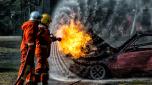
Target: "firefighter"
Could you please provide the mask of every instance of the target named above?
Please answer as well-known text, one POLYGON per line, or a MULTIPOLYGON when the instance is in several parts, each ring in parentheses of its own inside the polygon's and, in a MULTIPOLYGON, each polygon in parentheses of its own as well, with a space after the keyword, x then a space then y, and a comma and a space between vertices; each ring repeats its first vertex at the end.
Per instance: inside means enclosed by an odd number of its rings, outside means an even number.
POLYGON ((60 38, 57 38, 52 35, 50 35, 50 32, 48 28, 51 21, 51 17, 48 14, 44 13, 46 14, 42 14, 41 24, 39 24, 38 28, 38 32, 36 42, 36 53, 35 51, 37 66, 36 64, 35 75, 35 82, 40 83, 38 82, 42 82, 43 85, 48 85, 49 73, 48 75, 49 67, 49 66, 47 58, 49 57, 50 53, 50 46, 51 42, 58 40, 60 40, 60 38))
POLYGON ((26 81, 26 85, 34 85, 33 78, 34 80, 34 56, 36 44, 36 36, 38 28, 39 23, 41 19, 41 14, 37 11, 33 11, 32 13, 31 11, 30 18, 30 19, 24 23, 23 24, 21 27, 21 28, 23 31, 23 35, 21 44, 20 48, 21 54, 21 62, 18 74, 18 77, 16 82, 15 85, 23 85, 24 83, 24 81, 26 81))

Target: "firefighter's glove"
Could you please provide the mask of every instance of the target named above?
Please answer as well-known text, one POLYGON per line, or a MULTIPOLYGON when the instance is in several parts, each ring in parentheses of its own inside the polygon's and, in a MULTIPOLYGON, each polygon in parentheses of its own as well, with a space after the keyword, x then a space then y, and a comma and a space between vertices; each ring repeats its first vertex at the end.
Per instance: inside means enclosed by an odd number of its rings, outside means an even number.
POLYGON ((50 37, 53 42, 57 40, 56 37, 50 37))
POLYGON ((57 40, 55 36, 52 34, 50 34, 50 37, 53 42, 57 40))
POLYGON ((63 39, 55 37, 53 34, 50 34, 50 37, 53 42, 56 41, 61 41, 63 39))

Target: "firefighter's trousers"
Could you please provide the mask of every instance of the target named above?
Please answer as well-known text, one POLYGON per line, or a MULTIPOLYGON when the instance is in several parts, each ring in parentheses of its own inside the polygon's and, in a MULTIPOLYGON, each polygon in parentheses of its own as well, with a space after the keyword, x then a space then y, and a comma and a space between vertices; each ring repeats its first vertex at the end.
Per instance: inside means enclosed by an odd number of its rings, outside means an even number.
POLYGON ((42 82, 43 85, 48 85, 49 74, 48 73, 49 69, 49 65, 48 62, 47 57, 41 54, 36 54, 36 59, 37 63, 36 61, 37 65, 36 63, 35 74, 35 80, 38 84, 38 82, 42 82))

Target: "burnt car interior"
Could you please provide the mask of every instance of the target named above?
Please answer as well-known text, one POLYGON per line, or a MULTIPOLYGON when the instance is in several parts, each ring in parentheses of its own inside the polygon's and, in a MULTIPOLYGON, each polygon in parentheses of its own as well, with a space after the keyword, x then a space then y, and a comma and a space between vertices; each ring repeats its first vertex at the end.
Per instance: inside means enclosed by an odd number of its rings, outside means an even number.
POLYGON ((91 63, 87 61, 95 61, 96 63, 97 60, 101 60, 110 56, 116 52, 117 52, 118 49, 116 48, 114 48, 107 43, 100 37, 94 33, 92 31, 90 35, 92 35, 93 43, 94 46, 96 46, 97 50, 96 50, 92 52, 87 52, 89 53, 85 56, 87 57, 81 57, 78 59, 74 59, 72 60, 76 63, 83 64, 88 64, 86 63, 91 64, 91 63))

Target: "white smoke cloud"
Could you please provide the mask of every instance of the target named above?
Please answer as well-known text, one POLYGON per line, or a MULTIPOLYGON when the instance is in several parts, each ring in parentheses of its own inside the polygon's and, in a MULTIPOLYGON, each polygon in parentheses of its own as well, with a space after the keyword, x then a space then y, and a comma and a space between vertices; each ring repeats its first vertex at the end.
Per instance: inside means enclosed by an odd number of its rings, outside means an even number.
POLYGON ((53 16, 53 21, 51 27, 51 31, 54 32, 59 28, 57 27, 63 23, 68 23, 71 18, 77 19, 81 21, 86 27, 86 31, 88 29, 93 29, 94 33, 95 33, 99 36, 105 40, 110 44, 116 47, 120 45, 125 41, 137 31, 145 31, 150 30, 151 26, 152 18, 151 20, 152 11, 151 6, 152 8, 152 1, 148 0, 61 0, 56 9, 53 16), (142 23, 144 19, 142 18, 145 18, 148 17, 147 19, 151 19, 147 22, 145 23, 150 23, 150 25, 142 23), (144 9, 148 9, 147 15, 149 14, 150 16, 143 16, 144 9))

